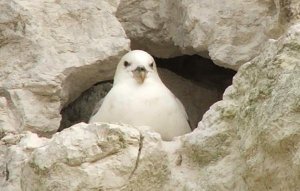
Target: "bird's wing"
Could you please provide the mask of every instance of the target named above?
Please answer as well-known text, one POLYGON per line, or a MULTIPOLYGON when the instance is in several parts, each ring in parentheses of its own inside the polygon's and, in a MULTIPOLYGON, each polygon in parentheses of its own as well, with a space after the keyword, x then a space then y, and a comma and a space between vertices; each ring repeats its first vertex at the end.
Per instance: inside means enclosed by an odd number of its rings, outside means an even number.
POLYGON ((174 98, 175 97, 177 104, 178 104, 180 109, 182 113, 184 113, 185 116, 188 123, 190 127, 190 129, 191 127, 192 129, 191 124, 186 111, 184 106, 180 100, 173 94, 174 98))

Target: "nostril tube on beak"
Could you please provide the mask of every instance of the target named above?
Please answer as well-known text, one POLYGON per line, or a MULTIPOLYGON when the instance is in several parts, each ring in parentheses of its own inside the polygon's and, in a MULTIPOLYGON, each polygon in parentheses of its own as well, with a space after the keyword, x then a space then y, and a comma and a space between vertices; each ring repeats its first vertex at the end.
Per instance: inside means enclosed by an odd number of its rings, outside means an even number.
POLYGON ((144 81, 146 77, 148 72, 144 66, 138 66, 134 69, 133 74, 134 78, 136 79, 138 83, 142 84, 144 81))
POLYGON ((146 68, 143 66, 139 66, 135 69, 140 72, 142 71, 146 71, 146 68))

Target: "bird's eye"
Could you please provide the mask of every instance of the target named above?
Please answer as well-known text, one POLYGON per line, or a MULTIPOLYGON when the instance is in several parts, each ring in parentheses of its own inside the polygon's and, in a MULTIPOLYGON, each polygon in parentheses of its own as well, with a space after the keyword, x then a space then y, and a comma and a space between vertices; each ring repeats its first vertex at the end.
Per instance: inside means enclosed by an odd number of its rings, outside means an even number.
POLYGON ((154 65, 153 61, 150 65, 150 66, 152 69, 154 65))
POLYGON ((125 61, 124 62, 124 66, 127 67, 131 65, 129 62, 125 61))

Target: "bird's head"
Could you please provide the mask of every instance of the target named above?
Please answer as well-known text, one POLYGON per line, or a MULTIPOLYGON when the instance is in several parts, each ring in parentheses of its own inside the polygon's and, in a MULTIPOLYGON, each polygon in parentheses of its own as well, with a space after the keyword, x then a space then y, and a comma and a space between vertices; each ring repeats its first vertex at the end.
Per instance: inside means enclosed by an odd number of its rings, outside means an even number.
POLYGON ((128 80, 141 85, 142 84, 147 80, 150 79, 159 79, 157 72, 156 64, 152 56, 146 52, 141 50, 133 50, 124 55, 118 64, 114 79, 114 84, 116 84, 120 82, 128 81, 128 80))

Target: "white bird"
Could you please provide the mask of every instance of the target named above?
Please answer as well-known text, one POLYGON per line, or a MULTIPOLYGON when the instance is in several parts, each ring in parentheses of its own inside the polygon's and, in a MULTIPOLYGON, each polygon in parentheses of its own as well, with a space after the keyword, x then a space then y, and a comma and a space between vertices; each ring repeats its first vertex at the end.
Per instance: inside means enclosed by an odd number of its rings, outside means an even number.
POLYGON ((89 123, 96 122, 121 123, 137 126, 149 126, 151 130, 158 132, 161 136, 163 140, 170 140, 174 137, 182 135, 191 131, 186 112, 184 107, 182 104, 162 82, 157 72, 156 64, 152 56, 146 52, 141 50, 135 50, 129 52, 123 56, 118 65, 115 73, 113 87, 106 96, 98 112, 90 119, 89 123))

